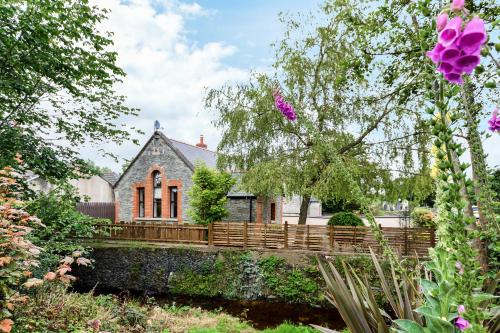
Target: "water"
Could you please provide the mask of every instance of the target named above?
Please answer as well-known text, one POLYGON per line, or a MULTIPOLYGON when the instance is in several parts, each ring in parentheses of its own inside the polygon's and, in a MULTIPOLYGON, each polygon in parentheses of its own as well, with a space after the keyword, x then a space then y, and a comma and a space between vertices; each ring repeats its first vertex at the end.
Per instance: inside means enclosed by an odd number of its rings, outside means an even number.
POLYGON ((333 309, 325 309, 304 305, 293 304, 264 301, 244 301, 228 300, 220 298, 206 298, 183 296, 160 296, 155 298, 160 304, 169 305, 198 307, 210 311, 220 311, 249 322, 254 328, 258 329, 273 328, 285 322, 307 325, 314 324, 338 330, 345 328, 345 325, 337 310, 333 309))

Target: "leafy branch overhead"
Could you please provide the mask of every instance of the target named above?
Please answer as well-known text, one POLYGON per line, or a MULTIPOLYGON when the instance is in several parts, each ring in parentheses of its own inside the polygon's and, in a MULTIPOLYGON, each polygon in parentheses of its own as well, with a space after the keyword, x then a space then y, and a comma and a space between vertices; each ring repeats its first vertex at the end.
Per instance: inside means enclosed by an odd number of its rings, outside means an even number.
POLYGON ((117 123, 121 117, 135 115, 138 110, 125 105, 125 97, 116 92, 116 85, 121 82, 126 73, 116 65, 117 55, 112 49, 111 33, 98 30, 100 23, 106 19, 107 11, 90 5, 83 0, 71 0, 13 1, 4 2, 0 8, 0 100, 0 148, 2 152, 0 166, 12 165, 16 152, 31 158, 25 158, 29 169, 47 178, 61 179, 70 175, 76 166, 82 173, 87 171, 86 163, 78 157, 79 146, 86 144, 109 142, 122 142, 131 138, 129 130, 117 123))

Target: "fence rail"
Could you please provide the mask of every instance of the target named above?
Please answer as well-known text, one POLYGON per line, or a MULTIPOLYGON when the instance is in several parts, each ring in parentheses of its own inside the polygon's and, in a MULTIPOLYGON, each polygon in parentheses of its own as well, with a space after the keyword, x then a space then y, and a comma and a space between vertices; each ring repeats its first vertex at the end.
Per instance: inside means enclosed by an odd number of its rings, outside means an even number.
MULTIPOLYGON (((290 225, 286 223, 281 225, 267 224, 221 222, 212 224, 213 245, 250 248, 289 249, 341 253, 368 253, 370 247, 376 251, 381 252, 382 250, 369 227, 318 226, 314 225, 290 225)), ((435 246, 435 234, 433 229, 421 228, 400 228, 389 227, 381 229, 389 244, 396 252, 406 256, 417 254, 421 256, 427 255, 428 249, 435 246)))
POLYGON ((100 224, 96 225, 96 234, 93 238, 100 239, 133 240, 156 241, 178 243, 184 243, 208 245, 208 231, 207 227, 194 225, 180 224, 138 224, 132 223, 126 224, 123 223, 119 224, 100 224))
MULTIPOLYGON (((207 227, 189 224, 148 224, 144 222, 140 224, 134 223, 103 225, 96 225, 98 232, 95 238, 106 239, 136 240, 211 245, 221 247, 230 247, 316 251, 332 253, 368 253, 370 246, 374 251, 381 252, 382 250, 369 227, 353 227, 331 226, 275 224, 259 224, 244 222, 219 222, 211 224, 207 227)), ((383 234, 394 251, 405 256, 417 255, 426 256, 430 247, 435 247, 435 233, 433 229, 421 228, 400 228, 388 227, 382 229, 383 234)))

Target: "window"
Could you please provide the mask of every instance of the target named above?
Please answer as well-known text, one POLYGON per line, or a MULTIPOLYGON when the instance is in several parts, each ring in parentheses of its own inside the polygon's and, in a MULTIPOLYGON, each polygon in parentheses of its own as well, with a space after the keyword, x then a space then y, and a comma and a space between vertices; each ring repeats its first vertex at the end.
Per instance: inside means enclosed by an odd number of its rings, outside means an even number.
POLYGON ((178 192, 177 187, 169 187, 170 197, 170 218, 176 218, 178 213, 178 192))
POLYGON ((276 219, 276 205, 273 201, 273 203, 271 203, 270 212, 271 217, 270 215, 270 217, 271 221, 275 221, 276 219))
POLYGON ((145 217, 145 192, 144 188, 139 188, 137 189, 138 193, 138 217, 145 217))
POLYGON ((161 218, 161 213, 162 189, 161 185, 162 183, 162 179, 161 175, 159 171, 154 171, 153 174, 153 218, 161 218))

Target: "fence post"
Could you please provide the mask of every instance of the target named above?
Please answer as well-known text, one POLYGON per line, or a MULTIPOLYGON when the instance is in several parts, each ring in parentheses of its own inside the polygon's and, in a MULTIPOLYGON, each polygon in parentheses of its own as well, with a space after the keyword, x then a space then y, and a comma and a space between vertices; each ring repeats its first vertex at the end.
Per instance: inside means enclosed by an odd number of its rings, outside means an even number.
POLYGON ((228 247, 230 245, 229 236, 229 221, 227 221, 226 228, 226 241, 228 247))
POLYGON ((244 242, 243 247, 246 248, 247 246, 248 229, 248 222, 246 221, 244 222, 243 239, 244 242))
POLYGON ((284 228, 284 248, 287 249, 288 249, 288 223, 289 222, 285 221, 284 228))
POLYGON ((329 225, 329 241, 330 249, 333 253, 334 245, 334 240, 333 225, 329 225))
POLYGON ((306 225, 306 248, 309 249, 309 238, 310 234, 309 229, 310 225, 306 225))
POLYGON ((180 233, 179 224, 177 220, 175 224, 176 226, 176 238, 179 243, 180 240, 180 233))
POLYGON ((409 251, 408 244, 408 230, 407 226, 405 226, 404 231, 404 239, 405 243, 404 248, 404 255, 407 256, 409 251))
MULTIPOLYGON (((378 253, 381 254, 383 253, 383 250, 381 246, 379 245, 377 245, 379 250, 378 253)), ((383 231, 382 226, 379 222, 378 226, 380 230, 380 231, 382 234, 383 236, 383 231)), ((390 246, 390 241, 389 244, 390 246)))
POLYGON ((209 246, 213 246, 213 223, 210 223, 208 226, 208 244, 209 246))
POLYGON ((267 223, 268 222, 264 223, 264 248, 267 248, 267 223))
POLYGON ((433 249, 434 248, 436 244, 435 243, 435 229, 433 228, 431 228, 430 235, 430 245, 433 249))

